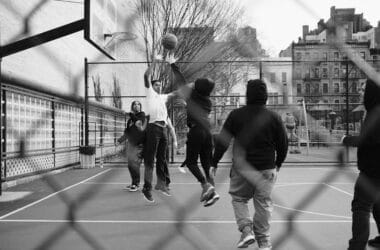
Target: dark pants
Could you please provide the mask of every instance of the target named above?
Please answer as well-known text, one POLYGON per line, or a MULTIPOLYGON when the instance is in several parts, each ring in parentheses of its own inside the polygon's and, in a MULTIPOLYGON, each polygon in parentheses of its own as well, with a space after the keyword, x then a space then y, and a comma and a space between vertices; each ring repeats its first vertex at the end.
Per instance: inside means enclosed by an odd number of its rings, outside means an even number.
POLYGON ((143 145, 141 144, 139 145, 135 145, 131 143, 129 143, 127 152, 128 158, 128 167, 131 177, 132 181, 132 185, 137 185, 137 187, 140 183, 140 165, 142 161, 142 157, 143 145))
POLYGON ((152 189, 153 172, 154 164, 154 160, 156 157, 156 165, 157 183, 162 184, 167 183, 170 178, 168 168, 166 155, 168 144, 167 127, 162 127, 149 123, 146 130, 146 137, 144 151, 144 162, 145 166, 144 181, 144 188, 148 190, 152 189))
POLYGON ((365 174, 361 173, 356 181, 354 191, 354 197, 352 203, 352 238, 349 242, 349 250, 359 250, 366 249, 367 242, 369 238, 370 228, 370 214, 373 209, 373 214, 377 224, 378 230, 380 227, 380 178, 368 178, 365 174))
POLYGON ((211 166, 212 149, 213 147, 212 136, 209 130, 205 129, 200 126, 196 126, 191 128, 190 129, 187 136, 186 161, 185 159, 186 164, 190 171, 196 178, 201 184, 209 182, 214 185, 213 179, 209 176, 209 170, 211 166), (203 169, 206 176, 203 175, 197 164, 199 155, 201 163, 203 169))

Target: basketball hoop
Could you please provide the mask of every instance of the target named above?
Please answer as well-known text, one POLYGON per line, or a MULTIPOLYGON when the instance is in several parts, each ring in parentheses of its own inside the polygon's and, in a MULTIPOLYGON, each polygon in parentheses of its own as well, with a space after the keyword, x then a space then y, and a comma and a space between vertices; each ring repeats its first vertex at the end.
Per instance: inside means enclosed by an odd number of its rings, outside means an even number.
POLYGON ((124 41, 131 41, 136 39, 137 37, 137 35, 131 32, 116 32, 112 33, 104 34, 104 38, 105 42, 108 38, 110 40, 108 41, 107 41, 104 47, 108 47, 112 42, 117 41, 123 42, 124 41))

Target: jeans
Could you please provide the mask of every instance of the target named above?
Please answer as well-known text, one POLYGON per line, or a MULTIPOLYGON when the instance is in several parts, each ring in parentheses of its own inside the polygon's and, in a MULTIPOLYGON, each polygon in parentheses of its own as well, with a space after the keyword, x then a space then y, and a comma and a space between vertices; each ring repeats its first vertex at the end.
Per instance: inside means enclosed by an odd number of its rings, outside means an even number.
POLYGON ((132 181, 132 185, 137 185, 137 187, 140 183, 140 165, 142 161, 142 156, 143 146, 142 144, 138 145, 134 145, 131 143, 129 143, 127 151, 128 161, 128 167, 131 177, 132 181))
POLYGON ((231 169, 230 192, 232 199, 232 204, 235 216, 239 231, 241 231, 247 226, 252 228, 259 246, 260 247, 271 247, 270 236, 270 225, 273 209, 273 204, 271 196, 277 177, 277 170, 272 169, 257 171, 258 179, 253 185, 249 182, 233 168, 231 169), (248 202, 252 197, 255 212, 252 220, 249 214, 248 202))
POLYGON ((379 230, 380 222, 380 178, 370 178, 364 174, 360 173, 358 178, 355 183, 353 200, 351 205, 352 215, 352 237, 349 241, 349 250, 359 250, 366 249, 367 242, 369 238, 370 228, 370 214, 373 209, 373 214, 377 224, 379 230))
POLYGON ((162 183, 167 183, 170 179, 167 162, 167 158, 166 156, 168 144, 167 127, 162 127, 149 123, 146 129, 146 138, 144 152, 144 162, 145 166, 144 179, 144 189, 148 190, 152 190, 153 171, 154 165, 154 160, 156 156, 156 165, 157 183, 164 184, 162 183))
POLYGON ((209 130, 205 129, 200 126, 193 126, 189 131, 187 136, 186 157, 186 161, 185 159, 186 164, 190 171, 196 178, 201 184, 205 184, 207 181, 214 185, 214 181, 209 174, 209 170, 211 166, 212 148, 213 148, 212 141, 212 136, 209 130), (198 166, 198 157, 200 157, 201 164, 205 174, 206 178, 202 173, 198 166))

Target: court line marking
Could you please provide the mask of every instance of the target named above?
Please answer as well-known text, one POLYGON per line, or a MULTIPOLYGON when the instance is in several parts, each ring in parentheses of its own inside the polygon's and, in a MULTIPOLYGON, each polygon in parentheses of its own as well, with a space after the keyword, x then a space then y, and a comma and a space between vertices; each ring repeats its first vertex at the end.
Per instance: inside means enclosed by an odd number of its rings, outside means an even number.
POLYGON ((306 214, 318 215, 328 217, 340 218, 347 219, 351 219, 351 216, 345 216, 329 214, 322 213, 316 212, 314 212, 302 210, 297 209, 283 206, 276 204, 273 205, 276 207, 278 207, 287 210, 294 211, 306 214))
POLYGON ((60 190, 49 195, 36 201, 24 206, 0 217, 0 221, 9 216, 19 212, 37 204, 58 194, 62 192, 66 191, 83 183, 107 172, 111 170, 109 169, 107 169, 93 176, 81 181, 77 183, 60 190))
MULTIPOLYGON (((132 220, 75 220, 76 223, 91 223, 96 224, 94 223, 122 224, 181 224, 225 224, 236 224, 236 220, 182 220, 184 221, 176 220, 156 220, 152 221, 132 220)), ((276 223, 280 224, 281 223, 350 223, 353 221, 350 219, 346 220, 272 220, 271 223, 276 223)), ((30 220, 26 220, 24 219, 20 220, 6 219, 0 221, 0 223, 70 223, 73 221, 67 220, 43 220, 45 219, 37 220, 38 219, 30 220)), ((372 218, 369 222, 376 223, 372 218)))
MULTIPOLYGON (((317 182, 302 182, 298 183, 290 182, 280 182, 275 184, 276 187, 286 186, 305 185, 318 185, 323 184, 325 183, 317 182)), ((128 182, 87 182, 82 184, 93 185, 126 185, 131 184, 128 182)), ((197 182, 173 182, 169 184, 172 185, 201 185, 197 182)), ((332 182, 332 184, 339 185, 352 185, 355 183, 353 182, 332 182)), ((219 185, 228 185, 231 183, 227 182, 217 182, 214 184, 219 185)))
POLYGON ((353 194, 341 189, 326 183, 322 183, 328 187, 330 187, 330 188, 345 194, 350 195, 348 196, 353 197, 353 194))

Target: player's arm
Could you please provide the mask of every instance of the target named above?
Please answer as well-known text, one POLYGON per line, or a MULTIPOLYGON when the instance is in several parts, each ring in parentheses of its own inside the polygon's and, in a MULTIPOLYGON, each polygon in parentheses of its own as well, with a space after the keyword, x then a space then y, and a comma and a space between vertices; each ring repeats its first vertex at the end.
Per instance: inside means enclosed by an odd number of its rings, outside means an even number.
POLYGON ((171 135, 173 139, 173 143, 175 148, 177 148, 178 145, 177 138, 175 131, 175 129, 172 123, 170 118, 168 116, 167 120, 169 131, 169 132, 171 135))

